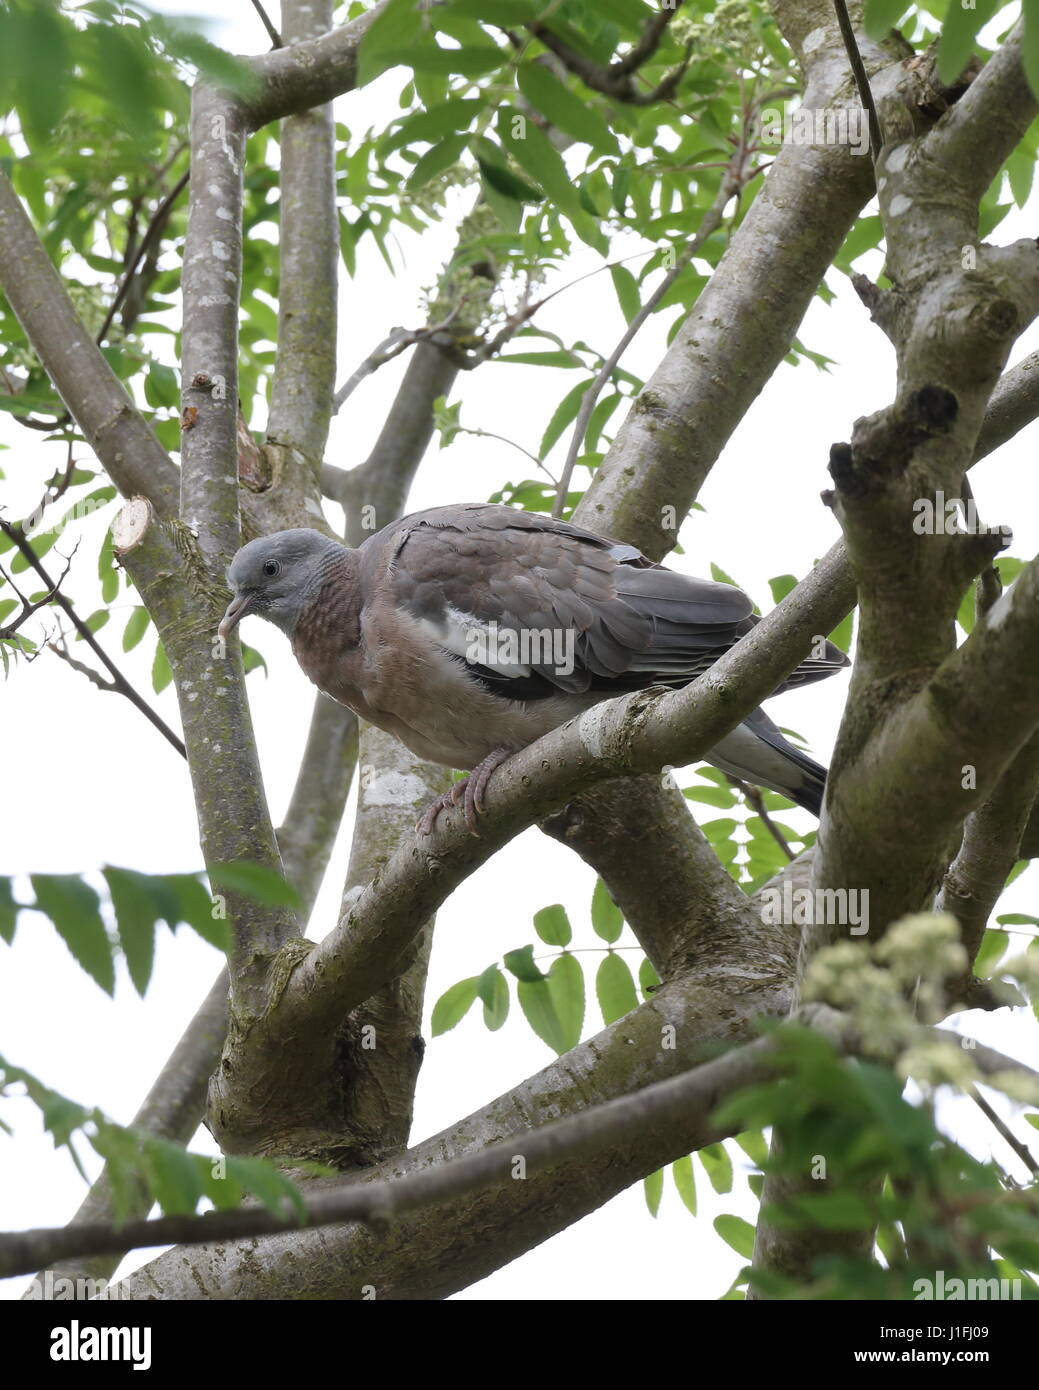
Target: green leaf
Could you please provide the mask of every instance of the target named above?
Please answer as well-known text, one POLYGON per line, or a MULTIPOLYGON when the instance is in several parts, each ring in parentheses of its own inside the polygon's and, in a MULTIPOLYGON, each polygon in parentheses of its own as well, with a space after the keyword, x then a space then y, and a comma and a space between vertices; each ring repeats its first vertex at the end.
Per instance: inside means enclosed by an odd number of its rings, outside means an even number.
POLYGON ((149 1136, 143 1146, 142 1165, 152 1192, 165 1215, 184 1215, 194 1212, 204 1189, 197 1158, 178 1145, 149 1136))
POLYGON ((755 1228, 743 1218, 730 1214, 724 1214, 715 1218, 713 1225, 718 1235, 733 1249, 745 1259, 750 1260, 753 1255, 755 1228))
POLYGON ((518 175, 509 167, 507 154, 500 146, 481 134, 471 141, 471 147, 485 182, 494 191, 520 204, 527 202, 536 203, 543 201, 543 195, 539 189, 518 175))
POLYGON ((107 994, 113 995, 115 981, 112 948, 100 913, 98 896, 93 888, 76 875, 34 874, 31 879, 36 898, 36 908, 49 916, 75 959, 107 994))
MULTIPOLYGON (((1009 947, 1009 935, 1005 932, 989 928, 985 932, 974 963, 973 972, 976 976, 983 977, 989 976, 1009 947)), ((1006 918, 997 919, 1003 924, 1006 918)))
POLYGON ((384 156, 396 149, 414 143, 426 142, 434 143, 455 132, 467 129, 485 105, 482 99, 453 98, 426 111, 420 111, 405 118, 397 128, 382 143, 382 152, 384 156))
POLYGON ((493 44, 472 44, 450 49, 433 45, 419 45, 410 49, 393 49, 382 52, 378 57, 384 68, 399 65, 407 66, 420 73, 448 74, 457 73, 470 78, 476 78, 502 66, 506 59, 506 54, 493 44))
POLYGON ((564 1029, 558 1016, 547 978, 540 978, 536 981, 520 979, 517 990, 520 1006, 533 1032, 555 1052, 561 1056, 567 1049, 564 1044, 564 1029))
POLYGON ((559 904, 553 904, 534 913, 533 924, 538 935, 547 945, 567 946, 572 938, 572 930, 565 909, 559 904))
POLYGON ((416 191, 456 162, 468 144, 468 136, 463 133, 446 138, 435 145, 418 160, 407 180, 406 187, 412 191, 416 191))
POLYGON ((169 664, 161 638, 157 643, 152 669, 152 683, 155 693, 160 693, 172 682, 172 671, 169 664))
POLYGON ((149 366, 144 383, 144 392, 147 403, 154 408, 175 408, 179 405, 180 389, 177 374, 173 368, 153 361, 149 366))
POLYGON ((637 282, 633 274, 625 266, 617 265, 611 268, 611 276, 620 307, 626 321, 630 323, 641 309, 641 298, 637 282))
POLYGON ((478 984, 482 977, 475 976, 461 980, 444 992, 437 1001, 432 1011, 431 1024, 431 1034, 435 1037, 447 1032, 458 1024, 468 1011, 477 997, 478 984))
POLYGON ((877 40, 884 38, 891 29, 897 27, 905 11, 909 8, 907 0, 866 0, 865 13, 865 27, 867 35, 871 38, 877 40))
POLYGON ((507 1019, 510 1005, 510 999, 508 982, 496 964, 491 964, 478 979, 477 993, 483 1004, 485 1026, 492 1031, 497 1031, 507 1019))
POLYGON ((846 653, 850 652, 852 646, 854 623, 854 613, 850 613, 842 621, 828 636, 829 640, 835 644, 838 648, 846 653))
POLYGON ((734 1137, 737 1143, 757 1167, 764 1168, 768 1158, 768 1147, 763 1134, 757 1130, 744 1132, 734 1137))
POLYGON ((731 1159, 722 1143, 707 1146, 699 1151, 699 1157, 714 1190, 721 1195, 732 1191, 733 1171, 731 1159))
POLYGON ((533 959, 533 945, 529 945, 506 953, 503 958, 503 962, 506 968, 519 980, 533 983, 543 981, 545 977, 533 959))
POLYGON ((577 193, 563 159, 542 130, 529 118, 511 108, 503 107, 499 112, 497 130, 502 143, 528 175, 541 187, 554 203, 574 220, 582 216, 577 193))
POLYGON ((534 18, 542 6, 534 0, 453 0, 452 10, 460 15, 472 17, 488 23, 506 26, 521 25, 534 18))
POLYGON ((230 935, 227 921, 213 914, 218 911, 218 906, 197 876, 190 874, 173 874, 162 876, 153 881, 153 890, 158 896, 159 915, 173 928, 183 920, 206 941, 220 950, 227 951, 230 946, 230 935))
POLYGON ((356 81, 359 88, 394 64, 388 55, 402 44, 420 41, 423 35, 423 23, 416 0, 392 0, 372 23, 364 35, 358 48, 356 81))
POLYGON ((12 944, 14 937, 19 909, 13 895, 13 885, 11 877, 0 876, 0 938, 8 945, 12 944))
POLYGON ((692 1216, 697 1216, 697 1203, 694 1173, 691 1156, 686 1156, 675 1161, 672 1165, 672 1176, 677 1191, 683 1203, 692 1216))
POLYGON ((235 1181, 259 1199, 268 1210, 277 1215, 285 1216, 294 1210, 302 1222, 305 1216, 305 1203, 301 1191, 270 1162, 257 1158, 246 1158, 229 1155, 226 1159, 228 1174, 234 1177, 235 1181))
POLYGON ((616 952, 610 951, 605 955, 597 970, 595 988, 604 1023, 608 1026, 637 1007, 638 1001, 634 981, 626 961, 616 952))
POLYGON ((263 904, 299 908, 302 904, 297 890, 273 867, 252 861, 237 861, 214 866, 209 871, 209 877, 213 886, 241 894, 263 904))
POLYGON ((954 0, 949 6, 938 46, 938 78, 947 85, 951 85, 962 73, 972 56, 977 34, 1002 4, 1004 0, 977 0, 976 7, 966 8, 954 0))
POLYGON ((517 80, 520 91, 551 123, 577 140, 588 144, 601 153, 608 155, 618 153, 617 140, 602 117, 565 86, 540 62, 523 63, 518 69, 517 80))
POLYGON ((640 964, 638 973, 640 989, 644 999, 650 998, 661 985, 660 978, 651 962, 646 957, 640 964))
POLYGON ((622 933, 624 921, 622 913, 613 901, 605 884, 601 879, 597 878, 593 893, 591 907, 591 917, 593 929, 600 938, 609 944, 616 942, 622 933))
POLYGON ((683 794, 687 799, 721 808, 728 808, 737 804, 737 798, 734 791, 727 791, 721 788, 700 788, 694 787, 683 789, 683 794))
POLYGON ((548 986, 560 1024, 563 1052, 569 1051, 579 1043, 585 1014, 585 992, 584 975, 580 963, 574 955, 567 952, 553 962, 548 975, 548 986))
POLYGON ((559 439, 564 431, 577 417, 584 395, 592 384, 591 380, 578 383, 565 395, 553 414, 542 438, 539 450, 539 458, 544 459, 559 439))
POLYGON ((122 649, 127 652, 133 649, 141 640, 150 621, 147 609, 142 606, 135 606, 125 627, 122 642, 122 649))
POLYGON ((644 1178, 644 1194, 648 1210, 654 1218, 658 1215, 663 1192, 664 1176, 663 1170, 658 1170, 644 1178))
POLYGON ((773 603, 778 604, 790 592, 795 588, 798 581, 793 575, 785 574, 768 580, 773 599, 773 603))
POLYGON ((265 659, 259 651, 242 641, 240 644, 244 671, 246 675, 256 669, 262 669, 265 675, 267 674, 267 667, 265 659))
POLYGON ((140 996, 144 997, 151 975, 153 966, 156 923, 159 913, 148 876, 107 865, 102 871, 108 886, 117 923, 118 935, 131 979, 140 996))

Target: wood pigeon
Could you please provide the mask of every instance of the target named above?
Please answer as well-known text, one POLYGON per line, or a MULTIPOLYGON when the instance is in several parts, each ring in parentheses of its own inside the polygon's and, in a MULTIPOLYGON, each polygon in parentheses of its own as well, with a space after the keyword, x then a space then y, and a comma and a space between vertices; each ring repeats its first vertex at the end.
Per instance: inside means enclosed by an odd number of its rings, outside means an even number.
MULTIPOLYGON (((490 774, 509 755, 602 700, 649 685, 683 686, 698 677, 755 624, 751 600, 735 586, 686 576, 652 562, 636 548, 544 515, 488 504, 456 504, 415 513, 394 522, 353 550, 309 528, 287 530, 251 541, 237 552, 226 574, 234 595, 218 630, 224 638, 248 612, 264 617, 284 631, 304 672, 321 690, 401 741, 420 758, 471 772, 426 811, 418 830, 429 833, 440 810, 464 797, 465 821, 474 834, 490 774)), ((779 792, 819 815, 826 770, 786 740, 760 708, 705 754, 705 760, 731 775, 779 792)), ((829 676, 850 663, 844 653, 828 642, 823 653, 803 662, 774 693, 829 676)))

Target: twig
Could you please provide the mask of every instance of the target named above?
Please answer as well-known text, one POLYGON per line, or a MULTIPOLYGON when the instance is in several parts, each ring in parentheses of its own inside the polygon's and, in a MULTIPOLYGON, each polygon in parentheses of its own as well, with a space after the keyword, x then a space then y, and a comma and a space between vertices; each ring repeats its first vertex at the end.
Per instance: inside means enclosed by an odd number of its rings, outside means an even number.
POLYGON ((31 602, 21 592, 10 575, 0 565, 0 574, 13 590, 21 603, 21 611, 13 621, 0 629, 0 640, 12 637, 28 618, 39 609, 47 605, 58 596, 60 586, 66 577, 71 566, 71 557, 66 560, 65 567, 57 582, 53 584, 48 580, 48 591, 40 598, 31 602))
POLYGON ((19 527, 7 522, 0 516, 0 527, 48 587, 52 601, 62 608, 79 635, 93 651, 108 671, 120 693, 138 708, 171 745, 186 759, 186 751, 183 743, 161 717, 148 704, 111 661, 86 624, 79 617, 70 600, 60 593, 32 546, 19 527))
POLYGON ((259 16, 260 20, 267 32, 267 38, 271 40, 271 48, 276 49, 284 49, 285 45, 282 41, 281 36, 271 23, 270 17, 261 5, 259 0, 253 0, 253 8, 259 16))
POLYGON ((137 270, 161 230, 174 204, 189 182, 190 174, 189 169, 178 180, 171 190, 163 198, 154 211, 134 256, 124 273, 96 338, 98 345, 102 344, 120 307, 124 301, 137 270))
POLYGON ((119 693, 119 688, 114 681, 108 681, 91 667, 73 657, 68 650, 65 634, 59 631, 57 640, 49 640, 46 647, 73 669, 86 678, 99 689, 106 692, 119 693))
POLYGON ((591 89, 602 93, 620 102, 640 107, 671 98, 691 59, 691 45, 687 46, 684 59, 650 92, 640 92, 632 81, 632 74, 655 53, 665 30, 680 4, 679 0, 672 9, 664 8, 649 20, 639 40, 626 55, 608 67, 602 66, 572 48, 538 20, 530 21, 525 27, 557 57, 567 70, 577 76, 591 89))
POLYGON ((1002 1119, 976 1088, 972 1086, 969 1091, 971 1098, 1001 1136, 1034 1176, 1039 1174, 1039 1165, 1028 1148, 1013 1134, 1002 1119))
POLYGON ((677 0, 672 6, 662 6, 657 14, 648 20, 639 39, 626 55, 610 66, 611 70, 620 73, 629 74, 633 72, 654 55, 668 25, 683 1, 677 0))
POLYGON ((362 380, 415 344, 424 341, 434 340, 437 334, 447 329, 462 309, 464 301, 460 301, 440 323, 427 325, 419 329, 409 330, 395 326, 383 340, 355 370, 347 380, 335 393, 331 413, 336 414, 362 380))
POLYGON ((252 0, 253 6, 271 40, 273 49, 279 49, 285 46, 279 32, 268 16, 260 0, 252 0))
POLYGON ((734 194, 738 193, 742 182, 742 170, 735 172, 731 166, 710 209, 706 212, 696 235, 677 259, 675 264, 634 317, 614 350, 606 360, 584 396, 573 431, 567 457, 562 470, 552 516, 561 517, 576 463, 596 401, 627 348, 658 304, 705 242, 721 223, 725 207, 734 194))
POLYGON ((870 139, 871 157, 876 165, 883 143, 882 130, 871 90, 867 73, 857 43, 845 0, 834 0, 834 6, 848 58, 858 90, 861 104, 867 115, 870 139))
POLYGON ((558 486, 558 481, 542 461, 535 455, 515 441, 494 432, 478 428, 472 428, 460 426, 457 432, 477 437, 488 437, 507 444, 521 452, 545 473, 554 486, 558 486))
POLYGON ((769 833, 789 860, 793 860, 796 856, 782 832, 769 816, 762 794, 759 788, 729 775, 727 779, 731 785, 741 793, 762 821, 769 833))

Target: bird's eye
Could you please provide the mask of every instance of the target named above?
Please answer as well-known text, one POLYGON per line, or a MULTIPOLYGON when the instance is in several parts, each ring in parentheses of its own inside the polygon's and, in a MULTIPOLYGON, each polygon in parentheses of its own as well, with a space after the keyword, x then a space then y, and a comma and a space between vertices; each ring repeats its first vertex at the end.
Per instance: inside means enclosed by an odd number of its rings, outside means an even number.
POLYGON ((263 564, 262 568, 265 575, 269 577, 273 577, 279 573, 281 567, 279 561, 275 559, 268 559, 263 564))

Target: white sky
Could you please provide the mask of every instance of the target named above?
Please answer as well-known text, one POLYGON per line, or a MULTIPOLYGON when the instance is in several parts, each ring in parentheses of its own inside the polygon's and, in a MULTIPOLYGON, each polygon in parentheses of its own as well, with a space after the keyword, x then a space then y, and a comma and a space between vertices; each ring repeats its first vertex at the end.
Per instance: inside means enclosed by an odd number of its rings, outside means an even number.
MULTIPOLYGON (((47 654, 0 685, 2 743, 8 793, 0 852, 0 873, 88 871, 106 862, 157 872, 193 870, 201 864, 186 765, 126 702, 101 692, 47 654)), ((832 273, 836 304, 813 303, 799 337, 837 362, 828 375, 809 365, 782 366, 743 422, 701 494, 703 506, 684 527, 675 567, 705 575, 715 560, 768 610, 770 576, 802 573, 837 539, 837 524, 820 501, 830 443, 849 437, 853 421, 890 401, 894 380, 893 353, 839 273, 832 273)), ((127 1122, 216 974, 218 956, 188 932, 160 937, 155 978, 144 1003, 121 976, 114 1004, 85 976, 43 917, 22 916, 14 953, 0 975, 0 1050, 59 1090, 127 1122)), ((462 1294, 465 1299, 678 1299, 719 1297, 743 1262, 710 1227, 714 1215, 733 1210, 753 1221, 754 1203, 741 1176, 729 1197, 716 1198, 697 1164, 701 1217, 693 1222, 668 1181, 658 1220, 649 1217, 639 1184, 575 1226, 462 1294)), ((594 877, 576 857, 531 829, 460 887, 440 914, 427 995, 427 1011, 446 987, 534 938, 531 915, 546 903, 563 902, 575 927, 575 946, 595 946, 588 910, 594 877)), ((552 1060, 515 1007, 503 1030, 487 1034, 476 1007, 455 1031, 430 1043, 420 1081, 413 1138, 416 1142, 460 1119, 552 1060)), ((420 323, 419 289, 431 284, 454 244, 455 225, 450 220, 419 235, 400 234, 401 269, 392 279, 370 240, 362 244, 357 277, 340 285, 340 381, 394 325, 420 323)), ((270 674, 249 676, 252 711, 275 825, 287 806, 314 695, 278 632, 252 618, 243 635, 266 656, 270 674)), ((54 1153, 27 1101, 5 1107, 18 1126, 16 1142, 0 1138, 0 1229, 59 1224, 72 1214, 85 1190, 66 1153, 54 1153)), ((462 423, 495 431, 535 452, 547 419, 577 374, 491 362, 461 379, 462 423)), ((432 449, 411 495, 411 508, 485 498, 505 481, 531 476, 532 464, 504 443, 461 436, 449 450, 432 449)), ((1013 554, 1027 559, 1039 549, 1034 430, 1021 435, 971 476, 983 519, 1014 526, 1013 554)), ((538 324, 608 352, 625 327, 607 275, 567 289, 538 316, 538 324)), ((363 461, 385 418, 405 365, 403 357, 362 383, 333 427, 326 459, 346 468, 363 461)), ((5 505, 17 517, 33 507, 58 453, 0 415, 5 505)), ((843 676, 771 704, 773 716, 807 736, 820 761, 829 758, 848 684, 843 676)), ((1034 1054, 1038 1029, 1024 1010, 963 1019, 964 1030, 1023 1058, 1034 1054)), ((399 71, 337 102, 337 118, 357 129, 389 119, 403 78, 399 71)), ((93 557, 116 504, 85 525, 70 588, 85 615, 101 604, 93 557)), ((348 856, 352 799, 310 930, 317 937, 333 926, 348 856)), ((131 681, 149 695, 153 634, 128 656, 119 650, 123 619, 117 614, 100 637, 131 681)), ((662 355, 672 311, 650 320, 623 361, 645 378, 662 355)), ((223 23, 213 37, 235 51, 259 51, 264 37, 246 6, 235 6, 236 21, 223 23)), ((956 1102, 948 1118, 965 1124, 973 1152, 1008 1157, 1002 1142, 956 1102)), ((1012 885, 1000 910, 1035 911, 1035 869, 1012 885)), ((1000 242, 1035 233, 1036 199, 1023 214, 1011 214, 994 236, 1000 242)), ((596 254, 580 245, 559 284, 599 264, 596 254)), ((591 983, 597 957, 581 956, 589 967, 586 1036, 599 1030, 591 983)), ((179 726, 171 688, 153 700, 169 723, 179 726)), ((1014 361, 1039 343, 1035 328, 1019 342, 1014 361)), ((2 1297, 18 1297, 25 1280, 0 1282, 2 1297)), ((213 1141, 201 1130, 194 1147, 211 1151, 213 1141)), ((566 438, 548 464, 559 468, 566 438)), ((806 812, 786 817, 811 827, 806 812)))

